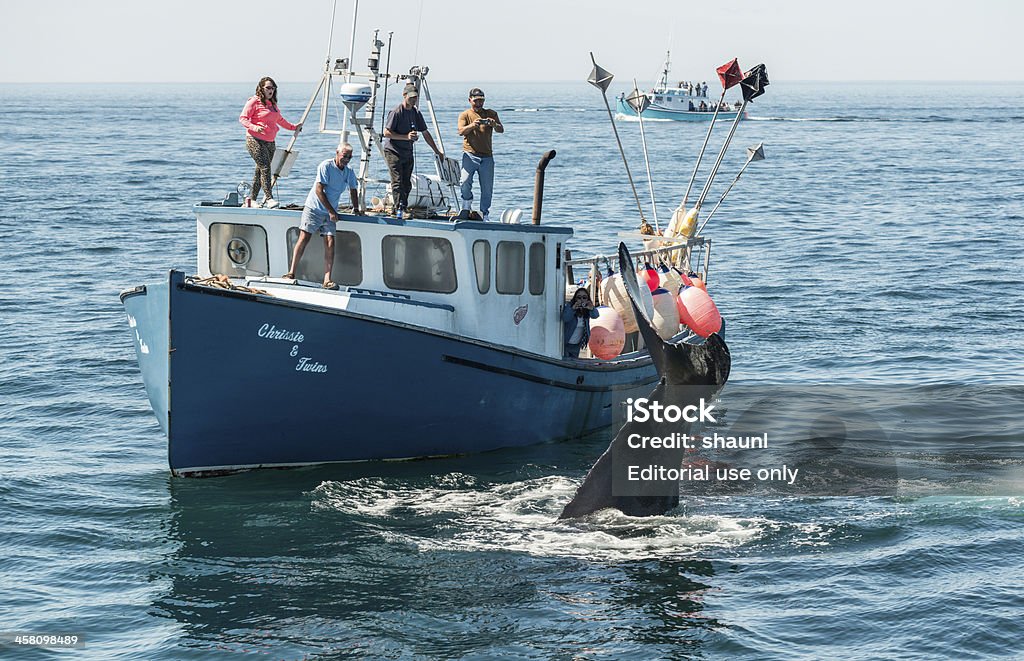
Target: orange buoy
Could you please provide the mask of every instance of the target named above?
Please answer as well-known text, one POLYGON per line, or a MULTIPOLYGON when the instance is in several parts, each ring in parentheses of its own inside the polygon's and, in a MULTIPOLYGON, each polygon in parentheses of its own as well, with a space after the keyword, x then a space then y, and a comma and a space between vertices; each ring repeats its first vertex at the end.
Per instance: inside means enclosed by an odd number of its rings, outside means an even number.
POLYGON ((678 333, 680 320, 677 302, 677 298, 667 290, 660 287, 652 292, 653 306, 652 324, 659 336, 663 339, 669 339, 678 333))
POLYGON ((699 288, 706 292, 707 290, 706 285, 700 277, 695 276, 690 278, 692 286, 699 288))
POLYGON ((722 324, 722 319, 717 307, 706 291, 696 286, 683 288, 676 300, 680 321, 698 335, 705 338, 712 334, 721 330, 722 324))
POLYGON ((596 319, 590 320, 590 337, 588 345, 593 355, 601 360, 610 360, 620 355, 625 343, 625 330, 622 318, 615 309, 607 306, 600 306, 596 308, 599 315, 596 319))

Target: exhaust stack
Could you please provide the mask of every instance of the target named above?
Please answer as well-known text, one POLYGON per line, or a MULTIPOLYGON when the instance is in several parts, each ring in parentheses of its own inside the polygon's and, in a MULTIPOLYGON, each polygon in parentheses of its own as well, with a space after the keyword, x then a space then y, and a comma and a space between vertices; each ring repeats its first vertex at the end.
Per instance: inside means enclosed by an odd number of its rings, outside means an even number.
POLYGON ((550 150, 543 155, 537 167, 535 178, 534 201, 533 205, 532 222, 535 225, 539 225, 541 221, 543 199, 544 181, 544 172, 548 164, 556 155, 556 150, 550 150))

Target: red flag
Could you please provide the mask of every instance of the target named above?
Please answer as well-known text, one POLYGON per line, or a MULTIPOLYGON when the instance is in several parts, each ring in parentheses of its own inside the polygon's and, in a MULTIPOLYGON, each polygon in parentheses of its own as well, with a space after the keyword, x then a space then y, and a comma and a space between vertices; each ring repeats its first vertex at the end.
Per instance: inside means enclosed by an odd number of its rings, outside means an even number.
POLYGON ((743 73, 735 57, 733 60, 715 69, 725 90, 737 84, 744 78, 743 73))

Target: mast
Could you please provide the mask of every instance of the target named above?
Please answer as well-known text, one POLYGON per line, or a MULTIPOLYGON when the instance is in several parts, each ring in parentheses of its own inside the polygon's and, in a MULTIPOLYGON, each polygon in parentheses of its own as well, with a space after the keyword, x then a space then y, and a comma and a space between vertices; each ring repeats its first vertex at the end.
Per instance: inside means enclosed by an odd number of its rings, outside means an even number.
POLYGON ((666 58, 663 70, 662 69, 661 75, 655 88, 657 90, 664 90, 668 88, 668 84, 670 69, 670 50, 666 52, 666 58))

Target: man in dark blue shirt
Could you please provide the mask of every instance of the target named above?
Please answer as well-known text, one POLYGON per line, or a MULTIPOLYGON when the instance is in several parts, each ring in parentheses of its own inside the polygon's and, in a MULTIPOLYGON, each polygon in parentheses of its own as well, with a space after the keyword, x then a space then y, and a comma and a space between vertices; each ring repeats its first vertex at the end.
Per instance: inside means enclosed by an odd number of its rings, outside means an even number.
POLYGON ((385 124, 383 146, 385 160, 390 171, 392 196, 397 217, 402 219, 407 208, 409 195, 411 188, 411 177, 414 166, 414 143, 422 132, 427 143, 439 158, 445 157, 436 145, 418 108, 418 91, 415 85, 410 83, 405 86, 403 93, 403 102, 389 113, 385 124))

